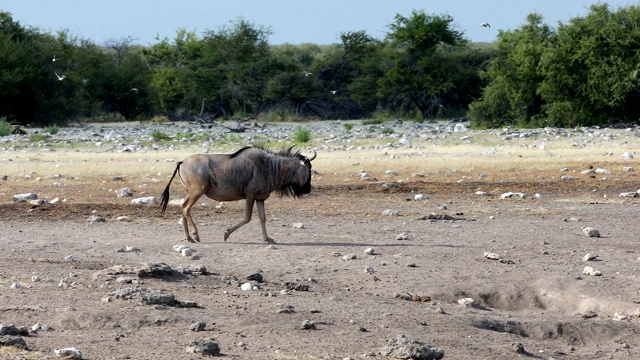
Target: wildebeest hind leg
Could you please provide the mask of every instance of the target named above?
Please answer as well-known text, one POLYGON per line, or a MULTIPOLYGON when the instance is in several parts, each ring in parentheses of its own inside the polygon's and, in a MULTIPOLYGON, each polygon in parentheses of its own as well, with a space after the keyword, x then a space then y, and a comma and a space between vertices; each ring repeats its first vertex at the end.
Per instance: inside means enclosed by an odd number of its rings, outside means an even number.
POLYGON ((266 217, 264 205, 264 201, 257 200, 256 203, 262 230, 264 241, 268 243, 275 243, 275 241, 267 235, 266 226, 266 217))
POLYGON ((200 240, 197 228, 193 220, 190 212, 192 207, 202 195, 194 196, 187 195, 184 200, 182 207, 182 219, 184 230, 185 240, 193 243, 200 242, 200 240), (192 229, 193 238, 189 235, 189 225, 192 229))
POLYGON ((239 228, 244 225, 250 222, 252 216, 253 206, 254 201, 253 197, 247 197, 246 201, 245 214, 245 219, 236 225, 226 230, 224 236, 224 241, 226 241, 231 234, 232 233, 239 228))

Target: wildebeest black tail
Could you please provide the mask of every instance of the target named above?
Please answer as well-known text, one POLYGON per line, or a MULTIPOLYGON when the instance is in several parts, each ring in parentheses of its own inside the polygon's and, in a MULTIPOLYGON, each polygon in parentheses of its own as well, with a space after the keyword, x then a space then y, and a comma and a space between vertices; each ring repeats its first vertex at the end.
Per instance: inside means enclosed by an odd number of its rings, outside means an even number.
POLYGON ((176 174, 179 170, 180 166, 183 162, 181 161, 179 162, 178 162, 170 180, 163 192, 160 203, 161 209, 161 214, 164 214, 168 205, 170 193, 170 186, 176 174))

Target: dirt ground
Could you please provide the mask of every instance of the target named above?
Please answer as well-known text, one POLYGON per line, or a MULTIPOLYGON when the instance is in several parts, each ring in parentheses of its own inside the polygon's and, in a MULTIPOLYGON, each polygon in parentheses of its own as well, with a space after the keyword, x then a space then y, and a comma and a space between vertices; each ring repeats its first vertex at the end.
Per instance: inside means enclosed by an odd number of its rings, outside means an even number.
MULTIPOLYGON (((380 183, 315 186, 310 195, 296 200, 274 196, 266 202, 268 234, 278 242, 273 247, 263 243, 257 217, 223 242, 223 231, 242 218, 244 203, 226 203, 225 210, 215 210, 216 201, 205 200, 193 212, 203 242, 191 245, 196 257, 183 257, 171 247, 184 243, 177 207, 171 207, 163 218, 155 206, 136 206, 87 186, 74 191, 73 201, 39 206, 11 202, 11 194, 32 191, 21 183, 3 182, 0 203, 0 323, 31 328, 36 322, 51 326, 49 331, 29 332, 26 352, 7 347, 0 349, 7 359, 54 359, 54 349, 77 347, 86 359, 196 359, 202 356, 187 354, 185 348, 196 338, 213 338, 220 346, 222 359, 376 359, 387 340, 402 334, 444 350, 446 359, 640 359, 640 312, 637 198, 619 198, 618 193, 638 189, 633 178, 605 182, 590 178, 570 182, 524 178, 519 182, 507 183, 491 179, 455 183, 425 177, 385 191, 380 183), (204 265, 209 274, 144 278, 133 284, 120 284, 100 271, 120 265, 138 266, 147 262, 165 263, 173 268, 193 264, 204 265), (151 306, 128 300, 101 301, 109 292, 126 287, 141 287, 173 294, 178 300, 196 302, 198 307, 151 306), (258 272, 264 276, 259 290, 245 291, 239 287, 248 275, 258 272), (526 199, 498 199, 507 190, 527 193, 526 199), (395 296, 404 293, 432 298, 429 302, 409 301, 395 296), (457 220, 418 220, 431 213, 454 216, 457 220), (602 237, 585 237, 582 227, 598 228, 602 237), (479 306, 470 308, 457 303, 460 298, 473 298, 479 306), (582 274, 586 265, 603 272, 601 277, 582 274), (106 218, 106 222, 87 222, 93 211, 106 218), (205 331, 190 331, 191 323, 206 322, 205 331), (500 254, 503 261, 485 259, 484 251, 500 254), (316 330, 301 330, 305 319, 315 322, 316 330), (292 285, 308 285, 308 291, 285 291, 292 285), (597 262, 583 261, 586 253, 598 254, 597 262), (386 209, 398 210, 399 216, 382 216, 386 209), (140 251, 116 252, 124 246, 134 246, 140 251), (116 221, 122 214, 131 217, 131 222, 116 221), (418 193, 428 196, 425 201, 413 201, 418 193), (409 235, 409 240, 396 240, 401 232, 409 235), (475 196, 477 190, 487 191, 488 196, 475 196), (356 254, 356 259, 344 260, 346 254, 356 254), (62 278, 67 278, 67 286, 58 286, 62 278), (363 252, 373 247, 373 256, 363 252), (616 313, 627 319, 614 320, 616 313), (516 353, 517 343, 525 350, 516 353)), ((156 183, 144 191, 159 197, 165 183, 156 183)), ((182 196, 180 185, 173 184, 172 199, 182 196)))

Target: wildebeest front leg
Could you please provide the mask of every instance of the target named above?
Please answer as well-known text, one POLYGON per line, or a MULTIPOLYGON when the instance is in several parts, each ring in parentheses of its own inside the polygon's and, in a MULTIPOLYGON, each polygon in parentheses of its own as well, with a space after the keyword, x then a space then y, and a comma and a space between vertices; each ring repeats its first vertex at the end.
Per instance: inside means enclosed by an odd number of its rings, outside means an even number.
POLYGON ((250 222, 252 215, 254 199, 253 197, 247 197, 246 201, 245 214, 245 219, 236 225, 226 230, 224 236, 224 241, 226 241, 231 234, 232 233, 239 228, 244 225, 250 222))
POLYGON ((266 217, 264 205, 264 201, 258 200, 257 199, 256 203, 262 230, 264 241, 268 243, 275 243, 275 241, 267 235, 266 226, 266 217))

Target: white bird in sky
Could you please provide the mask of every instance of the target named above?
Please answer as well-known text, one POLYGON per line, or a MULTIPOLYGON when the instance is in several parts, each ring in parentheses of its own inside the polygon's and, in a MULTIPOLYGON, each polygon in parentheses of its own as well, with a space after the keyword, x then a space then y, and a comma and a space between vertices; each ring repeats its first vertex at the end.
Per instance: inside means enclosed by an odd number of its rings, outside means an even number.
POLYGON ((335 95, 337 91, 335 90, 330 91, 331 93, 335 95))
POLYGON ((54 54, 52 61, 55 62, 57 59, 54 54))
POLYGON ((486 22, 484 22, 480 24, 480 26, 486 28, 490 28, 490 24, 486 22))
POLYGON ((66 75, 61 75, 63 76, 58 75, 57 72, 54 72, 58 79, 59 80, 61 81, 66 78, 66 75))
POLYGON ((306 77, 307 77, 313 73, 305 71, 303 72, 306 77))
POLYGON ((139 89, 134 87, 135 88, 133 88, 130 90, 136 93, 139 93, 139 89))

